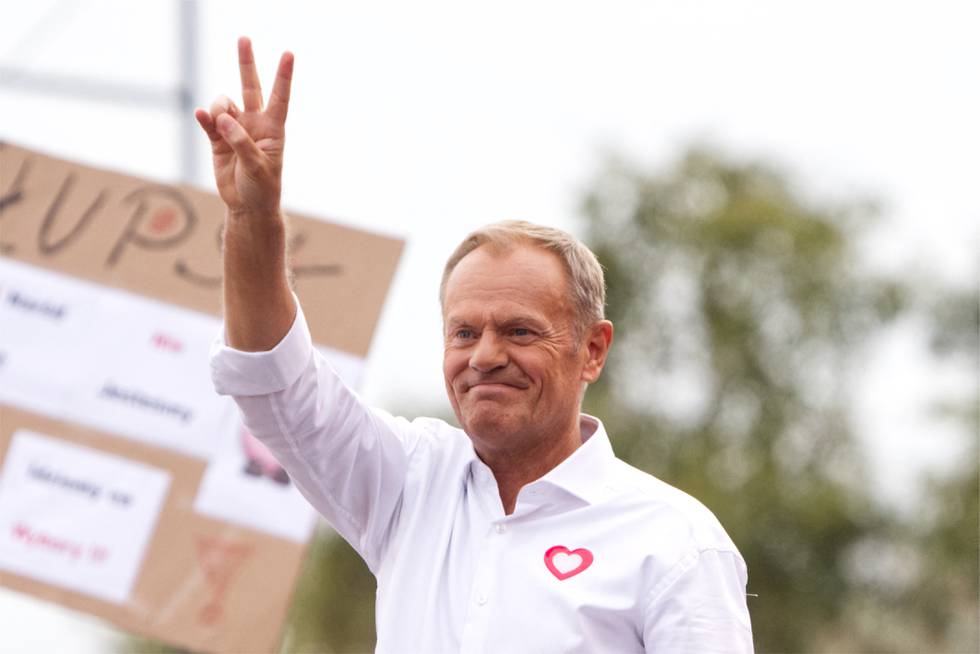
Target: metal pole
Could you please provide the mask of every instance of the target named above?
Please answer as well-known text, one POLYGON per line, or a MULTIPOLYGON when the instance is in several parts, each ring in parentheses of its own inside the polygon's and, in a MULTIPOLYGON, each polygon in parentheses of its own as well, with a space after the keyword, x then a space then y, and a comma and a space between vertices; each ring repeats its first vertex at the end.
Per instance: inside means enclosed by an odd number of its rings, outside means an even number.
POLYGON ((132 83, 124 83, 55 73, 37 72, 0 65, 0 87, 32 93, 40 93, 90 101, 137 106, 146 109, 158 109, 163 105, 173 107, 178 95, 174 90, 132 83))
POLYGON ((196 146, 200 141, 200 134, 193 114, 198 85, 197 73, 198 69, 198 52, 197 9, 196 0, 177 0, 179 16, 179 26, 178 51, 180 76, 179 89, 179 102, 181 138, 181 166, 180 175, 183 182, 190 184, 197 182, 198 169, 196 153, 196 146))

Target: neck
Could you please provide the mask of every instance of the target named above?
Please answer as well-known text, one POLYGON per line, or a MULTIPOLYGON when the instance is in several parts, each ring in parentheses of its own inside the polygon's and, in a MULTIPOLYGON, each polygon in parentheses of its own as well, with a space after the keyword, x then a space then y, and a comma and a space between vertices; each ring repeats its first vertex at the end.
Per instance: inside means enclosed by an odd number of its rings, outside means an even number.
POLYGON ((570 456, 583 442, 577 415, 574 425, 557 438, 550 438, 534 443, 519 451, 477 451, 479 456, 494 473, 505 515, 511 515, 515 508, 518 493, 522 487, 540 478, 570 456))

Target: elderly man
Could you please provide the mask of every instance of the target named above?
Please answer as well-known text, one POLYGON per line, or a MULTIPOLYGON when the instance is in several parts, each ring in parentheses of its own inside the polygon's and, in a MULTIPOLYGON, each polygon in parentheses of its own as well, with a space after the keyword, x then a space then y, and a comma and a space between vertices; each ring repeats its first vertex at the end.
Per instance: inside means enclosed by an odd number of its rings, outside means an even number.
POLYGON ((444 326, 444 375, 447 392, 462 430, 427 417, 409 421, 363 406, 313 349, 304 316, 287 283, 284 218, 280 210, 280 179, 293 56, 283 54, 267 108, 264 104, 249 41, 238 42, 244 106, 240 109, 225 97, 195 115, 212 142, 217 188, 227 207, 224 255, 225 342, 216 346, 211 366, 217 391, 235 396, 248 428, 273 450, 307 498, 360 554, 377 578, 377 652, 744 652, 752 650, 744 561, 714 516, 696 500, 615 458, 601 421, 579 412, 585 387, 599 377, 612 341, 613 325, 603 318, 604 286, 602 269, 587 247, 561 231, 520 222, 493 224, 468 236, 448 260, 440 288, 444 326))

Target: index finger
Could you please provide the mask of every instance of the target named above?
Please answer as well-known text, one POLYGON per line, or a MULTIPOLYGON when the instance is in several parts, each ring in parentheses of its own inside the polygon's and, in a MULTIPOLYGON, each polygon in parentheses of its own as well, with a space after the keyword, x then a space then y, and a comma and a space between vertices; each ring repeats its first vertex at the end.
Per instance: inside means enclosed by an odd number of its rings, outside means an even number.
POLYGON ((269 99, 268 107, 266 113, 281 123, 285 122, 287 116, 293 70, 294 58, 293 53, 286 51, 281 57, 273 87, 269 99))

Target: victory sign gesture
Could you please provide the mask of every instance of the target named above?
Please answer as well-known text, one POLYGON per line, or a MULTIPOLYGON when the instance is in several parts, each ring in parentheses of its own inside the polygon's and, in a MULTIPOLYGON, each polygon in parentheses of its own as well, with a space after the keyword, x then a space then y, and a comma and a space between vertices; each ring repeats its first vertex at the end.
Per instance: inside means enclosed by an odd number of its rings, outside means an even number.
POLYGON ((254 219, 278 216, 281 187, 281 175, 285 136, 285 123, 288 107, 293 66, 293 55, 287 51, 282 55, 267 107, 263 108, 263 97, 250 40, 244 36, 238 40, 238 53, 243 101, 242 111, 228 98, 222 95, 212 104, 210 112, 198 108, 195 117, 210 139, 212 149, 214 172, 218 192, 231 214, 249 214, 254 219))
POLYGON ((210 140, 217 191, 227 208, 223 240, 224 269, 223 284, 226 340, 231 347, 247 351, 263 351, 273 348, 289 330, 296 312, 286 270, 285 220, 280 207, 285 128, 293 67, 293 55, 287 52, 282 55, 267 107, 263 108, 263 98, 250 40, 242 36, 237 43, 244 108, 240 109, 228 97, 220 96, 208 111, 199 108, 194 115, 210 140))

